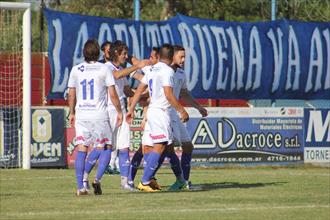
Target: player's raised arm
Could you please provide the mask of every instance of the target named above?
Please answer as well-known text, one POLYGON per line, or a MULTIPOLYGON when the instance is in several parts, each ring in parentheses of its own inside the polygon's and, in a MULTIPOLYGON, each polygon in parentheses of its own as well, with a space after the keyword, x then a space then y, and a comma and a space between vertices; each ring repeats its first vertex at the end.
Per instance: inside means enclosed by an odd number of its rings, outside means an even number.
MULTIPOLYGON (((139 69, 141 69, 147 65, 151 64, 150 63, 149 60, 142 60, 140 61, 136 61, 136 64, 133 65, 129 67, 125 68, 124 68, 120 70, 113 71, 113 74, 115 79, 119 79, 130 75, 132 73, 138 70, 139 69)), ((127 57, 127 54, 126 55, 127 57)))

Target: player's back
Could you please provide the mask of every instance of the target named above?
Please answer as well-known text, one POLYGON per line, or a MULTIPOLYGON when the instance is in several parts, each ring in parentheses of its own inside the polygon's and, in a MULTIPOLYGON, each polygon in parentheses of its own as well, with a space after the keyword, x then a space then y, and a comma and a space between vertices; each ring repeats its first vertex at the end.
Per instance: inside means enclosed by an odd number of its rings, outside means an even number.
POLYGON ((147 84, 148 86, 150 97, 150 101, 149 108, 159 108, 166 109, 170 107, 170 104, 167 99, 165 95, 163 87, 168 86, 173 87, 173 76, 174 72, 173 69, 164 63, 160 62, 159 62, 152 67, 151 66, 150 71, 146 72, 146 73, 143 79, 142 78, 143 83, 147 84))
POLYGON ((103 64, 98 62, 90 63, 84 62, 73 67, 70 76, 68 87, 72 87, 76 88, 76 95, 77 99, 76 108, 76 118, 83 120, 102 120, 108 118, 107 109, 107 87, 114 84, 114 80, 112 75, 108 68, 103 64))

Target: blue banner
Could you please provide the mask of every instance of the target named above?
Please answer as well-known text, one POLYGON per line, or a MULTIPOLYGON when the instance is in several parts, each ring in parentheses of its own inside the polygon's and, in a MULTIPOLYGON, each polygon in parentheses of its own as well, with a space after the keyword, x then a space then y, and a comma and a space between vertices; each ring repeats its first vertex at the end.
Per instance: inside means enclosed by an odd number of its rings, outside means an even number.
POLYGON ((100 44, 106 40, 113 41, 118 39, 125 41, 129 48, 129 53, 139 58, 147 58, 152 48, 166 43, 183 45, 186 50, 185 70, 188 88, 196 98, 208 98, 217 99, 221 98, 236 99, 330 99, 330 22, 303 22, 287 20, 281 20, 265 22, 241 23, 202 19, 178 15, 166 21, 149 22, 86 16, 59 12, 45 9, 44 13, 47 19, 49 39, 49 53, 52 81, 48 99, 62 99, 72 66, 83 61, 82 47, 85 41, 90 38, 97 38, 100 44))

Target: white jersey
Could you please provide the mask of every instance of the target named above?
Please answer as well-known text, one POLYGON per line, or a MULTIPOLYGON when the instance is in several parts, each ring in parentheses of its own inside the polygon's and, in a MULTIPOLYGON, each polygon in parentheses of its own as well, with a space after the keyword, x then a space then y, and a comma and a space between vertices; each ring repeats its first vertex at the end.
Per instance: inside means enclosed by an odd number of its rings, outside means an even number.
POLYGON ((174 80, 173 76, 174 74, 174 70, 163 62, 158 62, 158 63, 151 67, 150 71, 146 71, 145 75, 142 79, 141 82, 147 85, 148 85, 149 92, 150 96, 150 101, 149 108, 156 108, 167 109, 171 106, 166 97, 164 91, 163 87, 166 86, 173 87, 174 85, 174 80))
MULTIPOLYGON (((180 68, 177 68, 174 74, 174 81, 173 92, 175 97, 179 100, 180 93, 181 89, 185 89, 187 88, 186 83, 186 79, 184 70, 180 68)), ((178 117, 176 110, 172 107, 171 106, 170 112, 171 118, 174 119, 176 118, 177 121, 178 117)))
POLYGON ((98 62, 92 63, 88 63, 84 62, 73 67, 71 71, 68 83, 68 88, 76 88, 76 105, 75 109, 76 113, 76 120, 108 120, 107 105, 108 91, 107 87, 111 86, 115 84, 114 78, 110 70, 103 64, 98 62))
POLYGON ((135 76, 134 75, 138 73, 139 74, 145 75, 146 72, 149 72, 152 67, 152 65, 149 65, 144 67, 141 69, 139 69, 135 71, 134 70, 131 74, 130 72, 130 76, 131 78, 135 76))
MULTIPOLYGON (((126 97, 124 93, 124 89, 125 85, 128 85, 128 81, 126 77, 123 77, 119 79, 115 79, 115 85, 116 91, 118 95, 122 110, 123 109, 125 108, 125 102, 124 100, 126 97)), ((113 72, 114 71, 119 71, 123 69, 121 66, 117 67, 111 62, 106 62, 105 65, 107 65, 109 69, 113 72)), ((108 104, 108 108, 111 109, 115 109, 115 107, 111 101, 110 97, 109 96, 108 104)))
POLYGON ((149 65, 144 67, 140 70, 143 75, 146 75, 144 74, 149 73, 153 66, 151 65, 149 65))

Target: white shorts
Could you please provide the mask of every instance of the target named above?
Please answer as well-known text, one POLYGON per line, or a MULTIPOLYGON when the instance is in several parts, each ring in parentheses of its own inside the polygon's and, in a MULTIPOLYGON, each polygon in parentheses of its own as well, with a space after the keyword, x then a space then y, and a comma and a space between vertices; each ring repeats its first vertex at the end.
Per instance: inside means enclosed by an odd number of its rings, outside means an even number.
POLYGON ((103 147, 106 145, 111 145, 112 143, 112 138, 109 121, 108 120, 86 121, 80 120, 76 120, 75 123, 75 133, 76 131, 75 145, 77 145, 81 144, 87 146, 93 145, 95 147, 103 147))
POLYGON ((128 123, 127 123, 125 119, 126 115, 126 111, 123 110, 123 121, 121 126, 120 127, 116 127, 117 119, 117 111, 115 110, 108 110, 109 114, 110 121, 110 125, 113 136, 113 140, 112 145, 113 143, 113 149, 120 149, 129 148, 130 146, 130 127, 128 123))
POLYGON ((188 132, 185 124, 184 124, 179 120, 171 120, 171 124, 173 131, 174 140, 180 143, 181 145, 184 142, 190 142, 191 140, 191 138, 188 132))
POLYGON ((143 132, 142 141, 142 145, 151 146, 153 146, 153 141, 150 135, 151 134, 151 130, 149 124, 147 123, 146 122, 145 127, 143 132))
POLYGON ((170 125, 170 119, 168 110, 164 110, 159 108, 149 108, 147 112, 147 123, 149 127, 150 125, 150 132, 149 137, 151 137, 153 143, 158 143, 167 142, 167 144, 171 144, 173 141, 173 136, 172 129, 170 125))

